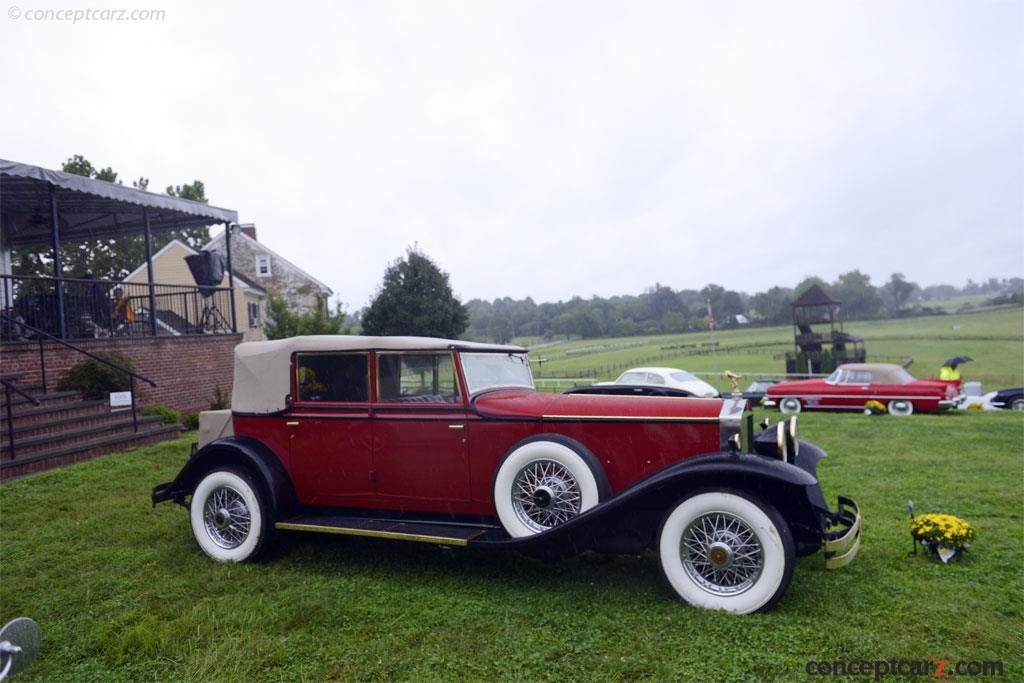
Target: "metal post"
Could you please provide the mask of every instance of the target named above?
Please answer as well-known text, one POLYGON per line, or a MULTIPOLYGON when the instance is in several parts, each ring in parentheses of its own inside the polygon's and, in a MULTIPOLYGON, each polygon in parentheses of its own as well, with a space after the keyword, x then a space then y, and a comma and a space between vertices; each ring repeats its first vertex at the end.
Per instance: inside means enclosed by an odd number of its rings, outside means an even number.
POLYGON ((152 337, 157 335, 156 300, 155 301, 154 276, 152 258, 152 241, 150 221, 148 207, 143 207, 143 213, 144 233, 146 254, 147 272, 147 279, 149 291, 150 325, 152 337))
POLYGON ((57 313, 59 320, 59 337, 63 339, 67 338, 67 333, 64 306, 64 297, 60 245, 59 222, 55 188, 53 184, 49 184, 49 192, 51 216, 51 230, 53 257, 53 266, 55 281, 55 291, 57 306, 57 313))
POLYGON ((233 275, 233 267, 231 245, 231 231, 232 226, 230 222, 225 222, 225 239, 227 263, 229 292, 230 299, 231 315, 232 332, 237 333, 237 326, 235 302, 235 295, 233 275))
POLYGON ((13 421, 11 403, 12 399, 10 389, 5 383, 4 387, 4 391, 6 403, 6 414, 8 426, 8 437, 10 456, 11 461, 15 458, 15 449, 13 431, 13 421))
POLYGON ((41 381, 43 393, 46 394, 47 392, 46 369, 43 341, 41 335, 38 339, 39 347, 41 381))
POLYGON ((136 433, 138 432, 138 425, 136 405, 136 398, 134 389, 135 385, 133 375, 129 375, 130 390, 131 398, 131 404, 133 423, 133 428, 136 433))

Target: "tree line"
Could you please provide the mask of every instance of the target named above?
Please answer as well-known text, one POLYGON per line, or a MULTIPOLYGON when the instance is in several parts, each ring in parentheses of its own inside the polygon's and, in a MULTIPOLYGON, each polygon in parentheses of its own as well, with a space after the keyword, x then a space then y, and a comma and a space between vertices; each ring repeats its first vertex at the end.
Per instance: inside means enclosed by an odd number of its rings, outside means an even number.
POLYGON ((966 295, 1002 295, 1008 303, 1019 303, 1024 295, 1024 278, 992 279, 982 283, 968 282, 962 289, 950 285, 920 286, 896 272, 881 286, 872 285, 870 275, 855 270, 839 275, 832 283, 810 275, 792 288, 775 286, 751 295, 710 284, 701 289, 675 289, 657 282, 639 295, 582 298, 578 296, 566 301, 536 304, 530 297, 518 300, 507 297, 492 300, 472 299, 465 304, 469 314, 468 336, 503 343, 517 337, 545 337, 565 335, 585 338, 658 334, 707 330, 712 323, 719 328, 730 328, 745 324, 777 325, 791 322, 791 303, 814 283, 820 285, 834 298, 841 301, 844 320, 862 320, 942 313, 943 309, 928 306, 928 301, 966 295))

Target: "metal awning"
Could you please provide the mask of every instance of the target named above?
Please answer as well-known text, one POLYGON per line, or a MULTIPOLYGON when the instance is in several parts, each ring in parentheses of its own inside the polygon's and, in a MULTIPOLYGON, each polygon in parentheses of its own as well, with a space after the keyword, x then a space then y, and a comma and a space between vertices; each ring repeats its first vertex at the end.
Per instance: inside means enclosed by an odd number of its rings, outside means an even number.
POLYGON ((154 231, 198 227, 221 223, 238 223, 238 215, 236 211, 194 201, 136 189, 118 184, 16 162, 0 159, 0 219, 5 245, 17 247, 49 244, 51 240, 50 191, 52 186, 59 210, 60 236, 62 242, 144 233, 143 209, 148 209, 150 229, 154 231))

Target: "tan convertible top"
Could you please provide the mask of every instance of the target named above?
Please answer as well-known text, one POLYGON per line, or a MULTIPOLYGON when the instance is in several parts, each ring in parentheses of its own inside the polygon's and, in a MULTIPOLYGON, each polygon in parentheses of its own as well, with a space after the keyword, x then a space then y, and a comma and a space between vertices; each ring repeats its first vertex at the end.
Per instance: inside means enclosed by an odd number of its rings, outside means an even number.
POLYGON ((872 377, 872 383, 880 384, 903 385, 914 379, 902 366, 893 364, 875 363, 848 363, 840 366, 840 369, 869 372, 872 377))
POLYGON ((290 360, 294 352, 362 351, 366 350, 431 351, 455 349, 463 350, 522 353, 527 349, 517 346, 488 344, 424 337, 376 337, 341 335, 320 335, 295 337, 281 340, 241 343, 235 349, 234 376, 232 398, 232 410, 239 413, 262 414, 277 412, 286 409, 286 397, 290 391, 290 360))

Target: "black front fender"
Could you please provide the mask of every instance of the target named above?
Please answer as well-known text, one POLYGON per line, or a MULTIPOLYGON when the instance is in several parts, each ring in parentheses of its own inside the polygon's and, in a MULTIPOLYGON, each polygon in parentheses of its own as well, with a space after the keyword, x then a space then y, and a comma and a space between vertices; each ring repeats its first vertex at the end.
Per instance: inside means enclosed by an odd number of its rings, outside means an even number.
POLYGON ((290 478, 280 459, 266 446, 253 438, 230 436, 213 441, 196 451, 173 481, 155 486, 152 492, 152 502, 154 506, 158 503, 171 500, 187 508, 186 497, 192 494, 203 475, 212 470, 232 466, 245 468, 258 477, 271 508, 271 518, 276 519, 296 506, 297 498, 290 478))
POLYGON ((766 499, 780 511, 793 532, 799 554, 813 553, 821 547, 824 529, 822 515, 828 511, 815 474, 815 465, 824 452, 802 441, 800 457, 805 459, 799 464, 790 464, 755 454, 733 453, 712 453, 685 459, 660 470, 579 516, 544 533, 529 537, 485 542, 511 545, 533 555, 571 555, 590 549, 640 553, 647 547, 654 547, 662 519, 675 504, 698 491, 719 488, 739 489, 766 499))

